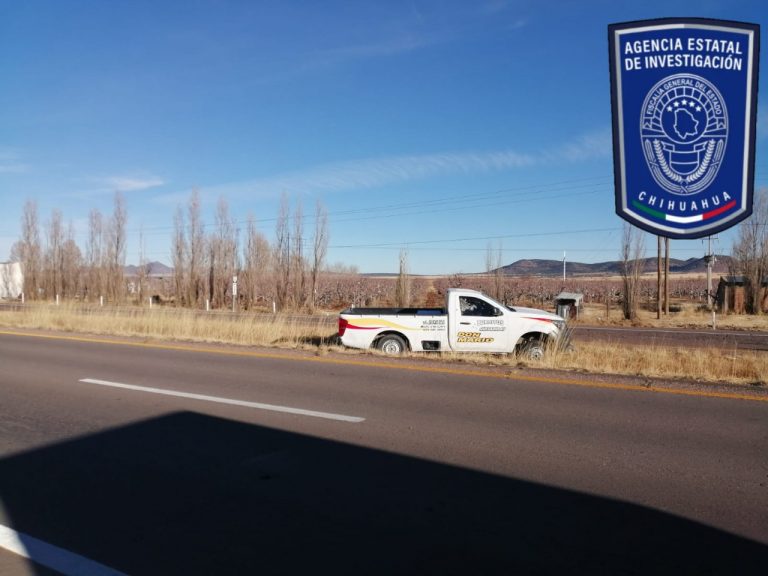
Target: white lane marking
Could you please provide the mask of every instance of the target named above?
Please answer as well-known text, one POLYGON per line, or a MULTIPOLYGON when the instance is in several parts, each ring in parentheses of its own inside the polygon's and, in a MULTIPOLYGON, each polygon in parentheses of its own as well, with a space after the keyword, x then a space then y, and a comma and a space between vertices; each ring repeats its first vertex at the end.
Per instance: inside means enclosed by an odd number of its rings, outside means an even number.
POLYGON ((0 524, 0 547, 45 567, 56 571, 66 576, 126 576, 125 574, 94 561, 43 541, 0 524))
POLYGON ((363 422, 366 418, 315 411, 298 408, 252 402, 178 391, 113 382, 95 379, 81 379, 80 382, 137 391, 204 401, 285 413, 355 423, 363 422))

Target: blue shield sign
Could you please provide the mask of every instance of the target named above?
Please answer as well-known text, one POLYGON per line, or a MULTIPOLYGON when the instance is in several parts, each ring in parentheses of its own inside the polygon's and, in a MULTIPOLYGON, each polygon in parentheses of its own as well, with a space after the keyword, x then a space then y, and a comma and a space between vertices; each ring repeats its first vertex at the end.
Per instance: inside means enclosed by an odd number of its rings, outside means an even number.
POLYGON ((754 183, 754 150, 758 76, 759 26, 755 24, 699 19, 663 19, 609 25, 609 37, 616 201, 616 214, 635 225, 659 236, 686 239, 700 238, 727 229, 751 215, 754 183))

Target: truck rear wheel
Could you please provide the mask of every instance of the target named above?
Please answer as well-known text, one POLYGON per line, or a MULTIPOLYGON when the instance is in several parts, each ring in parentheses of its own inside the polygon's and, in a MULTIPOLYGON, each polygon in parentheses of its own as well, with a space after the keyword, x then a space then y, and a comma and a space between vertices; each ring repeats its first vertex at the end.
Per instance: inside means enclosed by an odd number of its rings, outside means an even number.
POLYGON ((395 334, 387 334, 378 339, 376 343, 376 348, 385 354, 390 355, 401 355, 408 349, 403 338, 395 334))

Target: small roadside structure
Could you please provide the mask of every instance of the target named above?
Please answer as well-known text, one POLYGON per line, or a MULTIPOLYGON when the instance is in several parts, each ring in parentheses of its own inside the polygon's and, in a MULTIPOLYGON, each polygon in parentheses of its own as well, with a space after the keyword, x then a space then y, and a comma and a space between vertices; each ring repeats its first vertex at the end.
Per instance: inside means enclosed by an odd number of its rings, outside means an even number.
MULTIPOLYGON (((745 276, 741 275, 733 275, 729 276, 721 277, 718 284, 715 302, 717 306, 722 314, 745 314, 747 310, 746 305, 746 288, 747 280, 745 276)), ((761 310, 764 312, 768 311, 768 277, 764 277, 760 289, 760 296, 761 310)))
POLYGON ((575 293, 563 291, 555 297, 555 308, 558 315, 566 319, 573 318, 578 318, 583 304, 584 295, 581 293, 575 293))
POLYGON ((7 262, 5 263, 0 263, 0 299, 16 299, 20 297, 23 290, 23 272, 20 262, 7 262))

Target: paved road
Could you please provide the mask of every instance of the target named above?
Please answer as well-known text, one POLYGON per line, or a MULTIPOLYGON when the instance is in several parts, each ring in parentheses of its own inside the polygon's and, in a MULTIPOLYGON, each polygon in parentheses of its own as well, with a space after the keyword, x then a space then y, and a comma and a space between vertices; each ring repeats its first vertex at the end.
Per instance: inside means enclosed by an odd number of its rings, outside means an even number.
POLYGON ((673 328, 662 329, 656 328, 644 328, 602 327, 578 325, 574 327, 573 336, 575 343, 581 341, 601 341, 663 346, 714 347, 725 349, 768 351, 768 332, 756 331, 714 330, 673 328))
MULTIPOLYGON (((768 548, 768 402, 616 388, 610 389, 460 370, 437 370, 425 362, 407 370, 402 362, 359 356, 316 356, 267 350, 174 348, 0 334, 0 524, 19 536, 37 562, 23 565, 37 575, 53 555, 89 564, 96 574, 251 574, 732 574, 765 574, 768 548)), ((12 566, 8 552, 0 551, 0 566, 12 566)))

